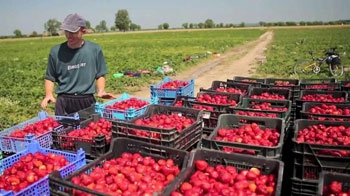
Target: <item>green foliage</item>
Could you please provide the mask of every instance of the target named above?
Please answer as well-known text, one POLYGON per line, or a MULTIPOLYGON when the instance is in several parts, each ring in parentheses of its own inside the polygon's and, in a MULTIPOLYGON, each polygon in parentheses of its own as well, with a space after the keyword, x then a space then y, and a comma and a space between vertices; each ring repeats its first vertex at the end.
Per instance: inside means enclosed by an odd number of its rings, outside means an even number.
POLYGON ((22 37, 22 33, 19 29, 15 29, 17 30, 13 30, 15 31, 13 32, 16 38, 22 37))
POLYGON ((59 29, 61 25, 61 22, 60 22, 55 19, 49 19, 44 25, 46 31, 51 35, 58 35, 59 33, 59 29))
POLYGON ((121 31, 128 31, 129 29, 129 28, 131 21, 129 17, 128 11, 125 9, 120 9, 122 10, 118 10, 118 12, 116 14, 115 20, 115 24, 116 28, 117 28, 121 31))
MULTIPOLYGON (((312 28, 280 29, 274 29, 274 39, 272 44, 268 49, 266 54, 267 62, 257 68, 259 73, 266 74, 270 74, 281 77, 298 78, 294 74, 293 68, 296 60, 301 59, 309 60, 311 57, 308 51, 315 51, 314 57, 323 57, 324 50, 333 47, 338 47, 337 51, 339 52, 342 59, 342 62, 345 68, 350 66, 350 38, 349 36, 350 30, 349 26, 343 28, 312 28)), ((331 73, 325 63, 323 68, 322 66, 319 74, 310 75, 309 77, 323 78, 331 77, 331 73)), ((350 76, 345 72, 344 76, 337 79, 344 80, 350 76)))
MULTIPOLYGON (((193 31, 174 31, 134 33, 122 33, 97 35, 91 34, 85 35, 84 39, 93 41, 101 45, 105 56, 109 72, 107 76, 107 91, 114 93, 130 92, 131 90, 138 90, 138 88, 159 82, 164 77, 160 75, 150 76, 145 75, 139 78, 123 76, 122 78, 114 78, 113 73, 122 73, 129 71, 135 72, 140 69, 154 71, 165 62, 169 62, 176 72, 186 69, 210 57, 205 55, 208 51, 222 53, 235 46, 241 45, 247 42, 258 38, 265 31, 259 30, 250 30, 226 29, 225 30, 193 31), (188 56, 200 56, 200 58, 185 63, 182 59, 188 56)), ((60 37, 38 38, 11 40, 2 40, 0 46, 0 64, 2 69, 0 73, 0 77, 2 81, 0 84, 0 130, 30 119, 36 116, 40 110, 40 104, 44 96, 43 80, 47 64, 47 58, 51 47, 65 41, 65 37, 61 36, 60 37)), ((50 104, 49 113, 52 114, 53 110, 53 104, 50 104)))

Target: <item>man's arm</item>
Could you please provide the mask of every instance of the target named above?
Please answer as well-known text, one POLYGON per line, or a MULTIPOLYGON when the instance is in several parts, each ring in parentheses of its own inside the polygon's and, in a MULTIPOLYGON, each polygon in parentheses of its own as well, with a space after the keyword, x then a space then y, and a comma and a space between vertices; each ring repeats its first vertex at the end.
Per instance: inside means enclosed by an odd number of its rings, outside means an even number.
POLYGON ((116 96, 110 93, 106 93, 105 90, 105 88, 106 80, 104 76, 102 76, 96 79, 97 95, 97 96, 104 99, 111 99, 116 98, 116 96))
POLYGON ((45 79, 44 82, 45 93, 45 97, 42 102, 41 105, 42 109, 46 109, 49 102, 51 102, 55 103, 56 101, 56 99, 55 99, 53 94, 54 90, 54 82, 51 81, 47 79, 45 79))

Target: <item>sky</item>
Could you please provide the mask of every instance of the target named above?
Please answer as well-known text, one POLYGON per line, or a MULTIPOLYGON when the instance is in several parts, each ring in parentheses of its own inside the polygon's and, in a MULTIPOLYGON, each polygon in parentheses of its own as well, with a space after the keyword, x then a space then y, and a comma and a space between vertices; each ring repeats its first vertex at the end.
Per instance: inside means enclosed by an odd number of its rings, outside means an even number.
POLYGON ((350 0, 142 0, 34 0, 0 0, 0 36, 10 35, 14 35, 14 30, 18 29, 24 34, 28 35, 35 31, 39 34, 45 31, 44 24, 51 19, 55 19, 62 22, 67 15, 71 13, 77 13, 83 16, 94 27, 104 20, 109 28, 114 25, 115 15, 120 9, 126 9, 132 22, 141 26, 142 29, 157 29, 159 24, 168 23, 171 28, 177 28, 181 27, 183 23, 197 23, 204 22, 208 19, 212 19, 214 23, 235 24, 245 23, 274 22, 280 22, 292 21, 296 22, 305 21, 333 21, 341 19, 350 20, 350 0))

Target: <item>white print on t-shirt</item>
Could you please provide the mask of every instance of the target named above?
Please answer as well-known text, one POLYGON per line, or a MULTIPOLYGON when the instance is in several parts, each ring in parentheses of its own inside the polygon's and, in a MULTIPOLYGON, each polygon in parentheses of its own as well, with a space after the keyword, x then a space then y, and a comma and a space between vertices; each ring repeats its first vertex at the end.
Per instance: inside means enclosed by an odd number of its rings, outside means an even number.
POLYGON ((75 69, 79 69, 81 67, 85 67, 86 63, 78 63, 80 64, 72 65, 68 65, 67 69, 70 70, 75 69))

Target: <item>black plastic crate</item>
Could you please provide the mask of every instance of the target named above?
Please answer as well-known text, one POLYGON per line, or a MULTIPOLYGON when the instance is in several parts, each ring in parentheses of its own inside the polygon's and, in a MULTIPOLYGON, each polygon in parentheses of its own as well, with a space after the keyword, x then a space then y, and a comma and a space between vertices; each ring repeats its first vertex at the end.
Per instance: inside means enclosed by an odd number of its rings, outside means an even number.
POLYGON ((310 110, 313 108, 317 107, 317 110, 324 111, 328 110, 326 109, 328 108, 323 106, 329 106, 336 107, 336 109, 349 109, 350 112, 350 104, 327 103, 318 103, 310 102, 306 102, 304 103, 303 104, 302 109, 300 113, 302 119, 321 120, 341 121, 350 121, 350 115, 343 115, 332 113, 334 114, 322 114, 314 113, 310 110))
POLYGON ((102 166, 103 163, 108 160, 119 157, 125 152, 132 153, 138 153, 145 157, 150 156, 156 160, 163 159, 173 159, 174 163, 182 170, 187 166, 189 156, 188 152, 163 146, 155 145, 145 142, 138 141, 127 138, 117 138, 112 140, 110 150, 105 154, 92 161, 80 169, 63 179, 56 171, 52 172, 49 176, 50 194, 53 196, 64 196, 73 195, 73 192, 79 191, 93 195, 100 196, 105 196, 108 194, 103 194, 94 190, 91 190, 71 183, 71 179, 74 177, 84 173, 87 174, 91 173, 95 168, 102 166))
MULTIPOLYGON (((292 109, 292 107, 291 109, 292 104, 290 100, 273 100, 257 99, 247 98, 243 98, 240 106, 238 108, 237 106, 237 110, 242 109, 251 109, 258 112, 274 113, 279 115, 278 116, 279 118, 283 118, 286 122, 287 121, 289 120, 292 109), (269 103, 272 110, 270 110, 258 108, 256 109, 252 107, 257 104, 262 104, 264 103, 269 103), (285 111, 274 111, 281 108, 287 108, 287 110, 285 111)), ((229 111, 230 113, 236 109, 236 108, 230 108, 229 111)))
POLYGON ((316 180, 304 180, 296 178, 291 178, 291 196, 316 196, 318 192, 318 181, 316 180))
POLYGON ((231 154, 204 149, 191 151, 189 159, 188 166, 184 171, 182 171, 179 175, 165 190, 164 195, 170 195, 174 191, 178 190, 182 183, 189 180, 190 176, 194 173, 195 169, 195 164, 193 163, 197 160, 203 160, 207 161, 210 166, 222 165, 225 166, 232 166, 236 167, 238 171, 249 169, 253 167, 260 169, 262 173, 266 175, 273 174, 276 176, 275 196, 281 195, 282 183, 282 179, 284 168, 284 163, 278 160, 270 159, 259 157, 253 157, 248 155, 236 154, 231 154))
POLYGON ((231 148, 235 150, 239 149, 240 153, 248 154, 251 154, 255 156, 263 156, 263 157, 280 159, 281 157, 285 128, 285 123, 283 119, 279 118, 269 118, 257 117, 243 116, 232 114, 223 114, 219 116, 218 125, 211 134, 208 138, 202 138, 202 147, 219 151, 223 151, 224 148, 231 148), (272 147, 241 143, 239 142, 230 142, 215 140, 214 138, 218 135, 218 131, 222 128, 238 128, 247 124, 252 124, 250 123, 255 123, 259 125, 260 128, 265 129, 265 128, 276 129, 280 134, 279 140, 277 145, 272 147))
POLYGON ((335 80, 334 78, 329 78, 331 79, 301 79, 300 82, 300 89, 303 90, 323 90, 336 91, 340 90, 340 83, 335 80))
POLYGON ((158 100, 158 104, 162 105, 171 106, 172 106, 174 102, 176 99, 177 98, 159 98, 158 100))
POLYGON ((299 81, 298 79, 294 79, 276 78, 267 78, 264 81, 263 85, 262 83, 262 87, 267 88, 285 88, 289 89, 293 92, 295 91, 299 91, 300 89, 299 81))
MULTIPOLYGON (((232 80, 237 82, 250 84, 255 87, 261 87, 261 83, 262 84, 264 83, 264 79, 260 78, 252 77, 239 76, 235 76, 232 80)), ((229 82, 232 81, 228 79, 227 81, 229 82)))
POLYGON ((350 122, 327 121, 322 121, 305 119, 299 119, 294 121, 295 130, 294 131, 294 135, 292 139, 293 145, 293 151, 299 152, 305 154, 314 154, 317 156, 321 155, 324 156, 336 157, 343 156, 340 158, 344 158, 346 157, 350 158, 350 146, 336 145, 318 144, 314 144, 302 142, 297 142, 296 138, 297 140, 299 130, 302 130, 309 127, 310 126, 316 126, 320 125, 328 127, 329 126, 344 126, 345 128, 349 128, 350 126, 350 122), (347 154, 341 154, 345 152, 347 154))
POLYGON ((88 126, 92 122, 97 122, 101 118, 98 114, 94 114, 89 118, 81 122, 78 127, 74 127, 70 126, 61 130, 53 131, 52 134, 53 143, 52 148, 58 150, 72 152, 76 151, 81 148, 85 151, 86 156, 93 159, 105 153, 109 150, 112 132, 111 130, 111 135, 107 136, 103 135, 96 135, 93 139, 76 137, 70 136, 68 134, 73 131, 79 128, 84 128, 88 126))
POLYGON ((296 118, 301 118, 301 116, 300 112, 302 109, 302 105, 306 102, 328 103, 347 103, 348 101, 348 93, 344 91, 335 91, 317 90, 318 91, 312 90, 301 90, 300 95, 301 96, 297 99, 296 100, 296 118), (313 96, 319 95, 324 96, 330 96, 338 100, 333 101, 325 99, 321 100, 323 99, 307 100, 303 99, 304 96, 310 96, 308 95, 313 96))
POLYGON ((246 83, 242 83, 231 81, 233 82, 221 81, 216 80, 214 81, 213 81, 211 86, 209 89, 205 89, 208 90, 218 92, 223 92, 235 94, 239 94, 246 95, 249 91, 250 86, 251 88, 251 84, 246 83))
POLYGON ((125 121, 111 120, 112 124, 112 137, 115 138, 122 137, 126 137, 159 145, 185 150, 189 149, 195 143, 199 141, 202 136, 202 130, 203 122, 202 115, 203 111, 190 108, 167 106, 154 104, 149 106, 144 114, 136 118, 129 121, 125 121), (184 116, 195 119, 195 123, 179 132, 174 128, 169 129, 152 127, 147 126, 137 125, 133 123, 139 119, 143 119, 148 118, 155 114, 175 114, 180 116, 184 116), (135 130, 147 132, 149 136, 140 136, 135 134, 135 130), (152 137, 154 136, 160 137, 158 138, 152 137))
MULTIPOLYGON (((253 87, 249 90, 248 97, 251 98, 256 98, 251 96, 260 96, 264 93, 267 93, 273 96, 277 96, 282 97, 277 100, 292 100, 292 96, 291 91, 290 89, 270 88, 265 88, 253 87)), ((259 97, 255 99, 269 99, 271 98, 266 98, 259 97)), ((277 99, 273 99, 271 100, 275 100, 277 99)))
POLYGON ((350 91, 350 81, 340 81, 341 89, 341 91, 350 91))
POLYGON ((322 172, 319 179, 318 195, 321 196, 323 195, 323 192, 324 186, 328 186, 332 181, 336 181, 342 183, 342 191, 345 192, 349 192, 350 190, 350 174, 346 174, 331 172, 322 172))
POLYGON ((335 157, 320 155, 304 153, 294 151, 293 157, 294 157, 293 173, 293 177, 306 180, 318 180, 321 172, 325 171, 334 172, 346 173, 350 175, 350 157, 335 157))

